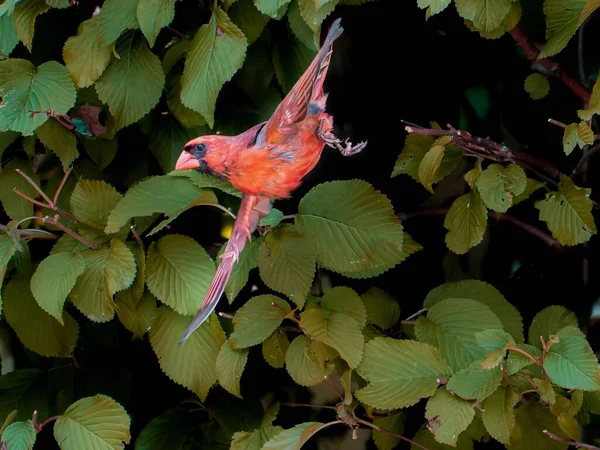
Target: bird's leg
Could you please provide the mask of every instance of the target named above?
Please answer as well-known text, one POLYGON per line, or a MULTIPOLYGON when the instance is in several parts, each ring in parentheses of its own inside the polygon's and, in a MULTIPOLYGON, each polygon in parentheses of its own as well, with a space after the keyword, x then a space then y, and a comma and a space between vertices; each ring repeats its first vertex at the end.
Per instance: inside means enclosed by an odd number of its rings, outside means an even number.
POLYGON ((363 150, 367 144, 367 141, 360 142, 359 144, 353 145, 347 138, 343 141, 335 136, 332 130, 333 129, 331 117, 328 117, 321 120, 317 132, 317 136, 325 142, 330 147, 338 149, 343 156, 351 156, 363 150))

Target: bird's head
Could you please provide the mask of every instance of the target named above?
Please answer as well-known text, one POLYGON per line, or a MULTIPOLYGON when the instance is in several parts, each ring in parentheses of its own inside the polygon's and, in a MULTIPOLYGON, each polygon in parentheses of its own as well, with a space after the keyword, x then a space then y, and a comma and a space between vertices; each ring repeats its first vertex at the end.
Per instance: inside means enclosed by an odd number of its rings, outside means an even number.
POLYGON ((207 135, 196 138, 185 144, 184 148, 175 165, 175 170, 189 170, 193 169, 200 170, 204 172, 214 172, 219 173, 224 171, 225 161, 228 152, 226 136, 215 135, 211 136, 207 135))

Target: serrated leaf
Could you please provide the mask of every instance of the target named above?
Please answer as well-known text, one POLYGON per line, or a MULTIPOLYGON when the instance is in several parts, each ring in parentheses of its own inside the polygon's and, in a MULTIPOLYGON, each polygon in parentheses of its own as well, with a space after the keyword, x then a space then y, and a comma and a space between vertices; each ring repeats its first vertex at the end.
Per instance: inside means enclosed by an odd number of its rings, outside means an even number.
MULTIPOLYGON (((587 109, 578 110, 577 113, 579 118, 582 120, 588 121, 592 119, 593 115, 600 113, 600 76, 596 81, 593 87, 590 99, 588 105, 587 109)), ((595 8, 600 8, 600 2, 596 1, 595 8)), ((591 3, 589 1, 586 5, 586 9, 591 3)), ((580 22, 582 19, 580 17, 580 22)))
POLYGON ((440 165, 445 152, 445 147, 441 145, 433 145, 423 157, 419 166, 418 176, 421 183, 429 192, 433 193, 433 189, 432 186, 435 175, 440 165))
MULTIPOLYGON (((404 430, 404 424, 406 420, 406 414, 402 413, 398 413, 384 417, 378 417, 372 422, 376 425, 386 430, 399 435, 402 435, 404 430)), ((373 438, 378 450, 392 450, 396 447, 400 440, 392 435, 375 430, 373 432, 373 438)))
POLYGON ((482 418, 486 429, 493 438, 506 445, 510 442, 510 436, 515 424, 515 417, 514 408, 520 400, 521 396, 515 389, 510 386, 500 386, 497 390, 486 399, 483 404, 483 409, 482 418))
POLYGON ((590 145, 594 143, 595 138, 593 130, 588 126, 586 122, 583 121, 579 123, 577 133, 577 137, 580 142, 580 146, 586 145, 590 145))
POLYGON ((192 315, 197 312, 212 280, 215 269, 214 263, 203 248, 194 239, 181 235, 174 234, 165 236, 150 245, 147 256, 146 265, 146 282, 150 292, 162 302, 170 306, 179 314, 192 315))
POLYGON ((48 409, 49 411, 48 398, 47 371, 38 369, 19 369, 0 376, 0 417, 5 417, 10 414, 13 410, 18 409, 17 420, 26 420, 31 417, 31 412, 37 409, 38 413, 38 417, 48 417, 48 409))
POLYGON ((577 144, 578 132, 579 127, 577 123, 573 123, 565 127, 562 141, 563 145, 563 149, 566 155, 569 155, 573 150, 577 144))
POLYGON ((183 105, 180 95, 181 93, 181 75, 170 75, 167 80, 167 105, 170 111, 180 124, 187 128, 201 127, 207 124, 204 118, 201 114, 183 105))
POLYGON ((130 32, 117 41, 115 50, 120 57, 112 60, 109 65, 95 85, 96 91, 100 100, 108 105, 111 114, 114 118, 114 132, 137 121, 143 117, 158 103, 164 86, 165 78, 159 58, 151 52, 145 39, 135 32, 130 32))
MULTIPOLYGON (((102 181, 89 180, 81 179, 77 184, 71 195, 70 202, 71 209, 76 218, 81 222, 91 226, 99 230, 103 230, 106 226, 107 220, 111 212, 123 197, 110 185, 102 181)), ((119 230, 112 230, 114 232, 119 230)))
POLYGON ((75 285, 68 296, 75 306, 92 321, 103 322, 111 320, 114 315, 114 304, 113 297, 115 293, 130 286, 134 280, 136 272, 135 260, 129 248, 121 241, 113 238, 110 242, 110 247, 84 251, 81 254, 85 261, 86 268, 83 273, 79 276, 75 285))
POLYGON ((455 4, 459 14, 464 19, 472 21, 475 27, 479 30, 486 32, 492 31, 500 26, 510 11, 511 7, 511 0, 455 0, 455 4))
POLYGON ((360 297, 366 309, 367 320, 368 322, 376 325, 382 329, 388 329, 394 326, 400 318, 400 309, 397 301, 383 290, 376 287, 371 287, 360 297))
POLYGON ((546 184, 545 182, 541 182, 530 178, 527 178, 526 186, 523 192, 513 198, 513 206, 529 198, 532 193, 545 186, 546 184))
POLYGON ((116 302, 116 307, 118 318, 125 328, 132 332, 134 339, 142 339, 145 333, 149 331, 156 319, 159 313, 156 300, 150 293, 146 292, 135 304, 123 301, 118 296, 116 302))
POLYGON ((122 32, 128 29, 138 29, 139 25, 137 18, 137 7, 139 0, 106 0, 103 5, 100 12, 98 22, 99 34, 102 41, 107 45, 111 44, 118 39, 122 32))
POLYGON ((541 402, 551 405, 554 405, 556 402, 556 394, 553 388, 552 383, 548 380, 544 380, 537 378, 532 378, 533 381, 536 387, 540 394, 540 398, 541 402))
POLYGON ((51 7, 43 0, 21 0, 17 5, 14 12, 14 23, 16 32, 19 38, 31 53, 32 42, 34 36, 35 22, 38 16, 46 12, 51 7))
POLYGON ((499 367, 488 370, 484 370, 474 367, 470 367, 457 372, 448 380, 447 389, 454 392, 464 399, 475 399, 481 402, 495 391, 502 381, 502 374, 499 367))
POLYGON ((295 37, 309 49, 315 53, 318 49, 318 45, 315 41, 315 35, 313 32, 301 16, 299 6, 299 0, 292 0, 287 11, 287 16, 290 27, 295 37))
POLYGON ((20 132, 25 136, 31 136, 34 130, 50 118, 45 114, 37 114, 31 117, 29 111, 33 110, 37 111, 51 109, 57 114, 65 114, 75 104, 76 92, 73 83, 64 66, 55 61, 49 61, 36 68, 31 62, 21 59, 12 58, 12 59, 0 61, 0 95, 3 99, 2 109, 0 109, 0 131, 6 131, 11 130, 20 132))
POLYGON ((543 433, 543 430, 547 430, 559 436, 564 438, 564 433, 560 430, 555 417, 548 408, 540 404, 525 404, 515 410, 515 424, 510 439, 509 450, 529 450, 533 449, 556 450, 567 450, 568 444, 552 439, 543 433))
POLYGON ((527 178, 523 169, 513 163, 506 167, 496 164, 491 164, 477 179, 476 185, 487 208, 500 212, 506 212, 513 203, 514 196, 522 194, 525 189, 527 182, 527 178))
POLYGON ((286 354, 290 344, 286 333, 278 329, 277 328, 262 344, 262 353, 265 360, 269 365, 275 368, 283 368, 284 364, 285 364, 286 354))
POLYGON ((425 416, 430 422, 436 441, 453 446, 456 445, 460 433, 465 431, 474 418, 475 414, 474 406, 472 402, 468 402, 450 394, 446 389, 441 388, 437 390, 427 403, 425 416))
MULTIPOLYGON (((509 376, 513 375, 525 368, 535 363, 532 360, 523 354, 515 351, 510 351, 509 354, 506 366, 506 371, 509 376)), ((541 359, 542 354, 539 348, 526 344, 518 344, 517 348, 526 352, 530 355, 537 359, 541 359)))
POLYGON ((71 0, 45 0, 47 4, 54 8, 63 9, 68 8, 68 7, 72 6, 71 0))
POLYGON ((181 94, 181 99, 184 105, 201 113, 212 129, 214 125, 214 117, 215 105, 219 92, 224 84, 231 79, 237 70, 242 66, 246 53, 247 41, 244 35, 221 8, 217 7, 214 11, 208 24, 203 25, 196 34, 188 51, 183 74, 181 80, 182 89, 181 94))
POLYGON ((310 343, 310 339, 303 335, 299 335, 290 344, 285 357, 286 369, 289 374, 295 383, 306 387, 318 385, 323 382, 325 378, 333 368, 325 364, 321 365, 317 364, 314 360, 309 357, 310 343))
MULTIPOLYGON (((6 14, 0 17, 0 51, 5 55, 9 56, 19 42, 14 25, 13 16, 6 14)), ((11 1, 6 1, 3 6, 10 2, 11 1)), ((4 57, 0 57, 0 59, 5 59, 4 57)))
POLYGON ((62 164, 64 172, 68 170, 72 163, 79 155, 77 148, 77 140, 74 134, 60 124, 57 120, 51 118, 35 130, 35 133, 40 140, 47 148, 55 153, 59 158, 62 164))
MULTIPOLYGON (((23 177, 16 172, 17 169, 22 171, 30 177, 39 185, 39 177, 33 173, 30 165, 21 160, 13 159, 6 164, 0 174, 0 200, 6 213, 11 219, 19 221, 33 215, 33 204, 14 193, 12 189, 16 189, 32 198, 38 197, 38 193, 23 177)), ((29 223, 26 220, 25 224, 29 223)))
POLYGON ((278 16, 279 10, 290 2, 290 0, 254 0, 254 3, 257 9, 266 15, 274 18, 278 16))
POLYGON ((528 340, 531 345, 541 348, 541 337, 546 343, 549 339, 550 335, 555 335, 562 329, 569 326, 578 326, 578 321, 574 313, 562 306, 554 305, 545 308, 541 311, 537 313, 533 319, 529 329, 528 340))
POLYGON ((315 434, 322 429, 332 424, 331 423, 325 424, 317 422, 305 422, 297 425, 290 429, 282 431, 265 443, 261 450, 300 450, 305 443, 315 434))
POLYGON ((122 449, 124 445, 129 443, 131 437, 129 429, 130 425, 130 418, 122 406, 111 398, 104 395, 95 395, 97 396, 83 398, 72 404, 63 415, 59 416, 54 425, 54 436, 57 442, 61 442, 61 450, 80 450, 84 448, 104 450, 112 449, 117 450, 122 449))
POLYGON ((369 183, 359 180, 326 182, 314 188, 303 197, 299 205, 299 213, 296 217, 298 226, 305 236, 313 241, 313 246, 316 250, 318 264, 325 268, 351 277, 353 273, 375 268, 377 275, 394 266, 405 257, 397 251, 401 247, 404 235, 400 221, 395 217, 393 209, 387 197, 375 190, 369 183))
POLYGON ((175 0, 139 0, 137 7, 137 19, 142 32, 148 41, 151 47, 154 46, 155 41, 161 29, 171 23, 174 17, 175 11, 175 0))
POLYGON ((505 330, 514 338, 517 343, 524 343, 522 320, 518 310, 510 303, 505 299, 501 292, 491 285, 485 282, 478 280, 464 280, 458 282, 450 283, 446 283, 437 287, 430 291, 425 300, 423 306, 426 308, 430 308, 441 300, 451 298, 463 298, 475 300, 487 306, 501 321, 505 330))
POLYGON ((423 9, 427 8, 427 15, 432 16, 439 13, 448 7, 452 0, 417 0, 418 7, 423 9))
POLYGON ((354 394, 359 401, 378 408, 393 409, 411 406, 418 402, 421 398, 429 397, 434 394, 441 378, 448 378, 452 373, 452 369, 442 358, 438 350, 431 345, 410 340, 399 340, 377 337, 368 342, 365 346, 362 362, 356 371, 369 383, 367 387, 357 390, 354 394))
POLYGON ((366 325, 367 319, 367 315, 365 306, 356 292, 347 287, 339 286, 334 288, 327 290, 321 301, 322 308, 331 313, 342 313, 349 317, 353 318, 356 322, 361 330, 366 325))
POLYGON ((547 58, 556 54, 564 49, 576 31, 580 23, 580 17, 587 0, 545 0, 543 6, 543 10, 546 17, 546 35, 547 41, 537 58, 547 58))
POLYGON ((63 323, 63 306, 69 293, 74 286, 78 277, 82 274, 85 269, 85 260, 80 253, 61 252, 50 255, 43 260, 38 266, 31 279, 31 290, 35 299, 42 309, 52 316, 62 325, 63 323))
POLYGON ((524 86, 525 91, 528 93, 533 100, 538 100, 543 98, 547 96, 550 90, 550 86, 548 78, 545 75, 538 73, 531 74, 525 79, 524 86))
POLYGON ((351 368, 356 368, 362 359, 363 354, 364 338, 362 334, 362 329, 352 317, 341 313, 335 312, 325 317, 325 312, 321 309, 313 308, 303 312, 301 316, 301 327, 311 338, 330 346, 339 352, 341 357, 346 361, 351 368))
POLYGON ((10 16, 14 13, 14 9, 19 0, 7 0, 0 5, 0 17, 6 15, 10 16))
POLYGON ((552 345, 544 361, 543 367, 552 382, 566 389, 597 390, 600 389, 600 372, 597 359, 589 344, 585 338, 581 336, 566 336, 560 338, 559 342, 552 345))
POLYGON ((553 236, 559 243, 571 246, 587 242, 597 231, 591 211, 593 204, 590 198, 591 189, 577 187, 568 176, 561 174, 561 180, 558 191, 548 192, 545 199, 535 203, 535 207, 540 211, 540 220, 545 221, 553 236))
POLYGON ((272 208, 267 215, 261 218, 259 222, 261 226, 271 227, 272 228, 277 227, 280 223, 284 216, 283 212, 276 208, 272 208))
POLYGON ((182 408, 175 408, 166 411, 160 415, 152 419, 141 431, 135 442, 135 450, 188 450, 198 445, 203 445, 206 439, 201 427, 203 412, 193 411, 189 411, 182 408))
POLYGON ((494 329, 474 333, 479 346, 489 351, 504 349, 509 345, 516 345, 514 341, 512 336, 502 330, 494 329))
POLYGON ((99 78, 107 67, 112 55, 112 51, 111 46, 105 44, 103 40, 100 38, 99 17, 96 16, 81 23, 78 28, 78 34, 67 39, 63 49, 63 57, 68 71, 78 88, 90 86, 99 78))
POLYGON ((212 175, 200 173, 194 170, 190 170, 188 171, 175 171, 169 172, 168 176, 187 178, 196 186, 202 189, 218 189, 228 194, 242 198, 242 193, 233 187, 229 182, 212 175))
POLYGON ((116 155, 117 149, 117 139, 106 139, 98 137, 94 139, 86 139, 82 142, 87 153, 94 163, 98 165, 101 169, 105 169, 113 160, 116 155))
POLYGON ((448 231, 445 240, 449 249, 458 254, 463 254, 467 252, 482 241, 485 232, 487 221, 487 210, 481 197, 477 192, 473 191, 463 195, 455 200, 451 206, 444 220, 444 226, 448 231))
POLYGON ((166 307, 150 331, 150 342, 154 351, 158 358, 160 366, 164 373, 174 381, 195 393, 204 401, 210 389, 217 380, 216 362, 219 351, 226 338, 217 318, 214 314, 196 330, 183 345, 179 346, 179 340, 184 330, 188 325, 190 318, 186 316, 182 316, 166 307))
POLYGON ((329 14, 331 14, 337 5, 339 0, 316 1, 314 0, 298 0, 299 7, 301 16, 309 27, 315 34, 319 32, 322 23, 329 14))
POLYGON ((272 295, 259 295, 252 298, 241 307, 236 313, 233 319, 234 331, 230 337, 233 348, 243 348, 248 347, 262 343, 281 323, 284 318, 292 310, 287 302, 276 296, 272 295))
POLYGON ((20 341, 29 349, 43 356, 52 357, 69 357, 74 348, 78 337, 79 329, 77 322, 67 313, 64 314, 64 326, 40 308, 33 296, 29 287, 29 280, 21 277, 15 277, 8 282, 4 290, 4 313, 8 323, 18 336, 20 341))
POLYGON ((268 233, 258 249, 258 266, 261 278, 268 287, 289 297, 298 307, 302 308, 311 287, 315 271, 315 254, 310 242, 292 225, 275 229, 268 233))
POLYGON ((36 440, 36 431, 31 420, 28 420, 24 422, 14 422, 7 427, 2 434, 1 440, 5 444, 7 449, 14 450, 31 450, 36 440))
MULTIPOLYGON (((254 42, 258 39, 269 20, 269 15, 263 13, 254 5, 252 0, 238 0, 228 11, 231 21, 237 25, 246 37, 250 44, 254 42)), ((267 3, 265 0, 257 0, 255 4, 263 6, 267 3)), ((272 0, 267 1, 272 3, 272 0)))
POLYGON ((448 298, 437 303, 429 309, 426 317, 419 317, 415 327, 416 336, 421 341, 427 342, 438 347, 443 358, 445 358, 454 370, 466 369, 471 363, 487 356, 487 351, 478 345, 475 336, 476 332, 492 329, 503 329, 502 324, 495 314, 488 307, 481 303, 470 299, 448 298))
POLYGON ((133 308, 134 308, 144 293, 145 286, 146 262, 146 258, 145 249, 142 243, 130 243, 127 244, 133 255, 136 266, 136 276, 134 282, 126 289, 117 293, 117 299, 133 308))
POLYGON ((568 438, 572 439, 576 442, 580 441, 581 434, 580 429, 580 425, 578 421, 573 417, 564 412, 559 414, 557 418, 557 422, 560 428, 568 438))
POLYGON ((248 358, 249 349, 234 349, 227 340, 221 347, 216 362, 216 370, 219 383, 223 388, 231 394, 237 397, 242 398, 240 390, 240 380, 248 358))

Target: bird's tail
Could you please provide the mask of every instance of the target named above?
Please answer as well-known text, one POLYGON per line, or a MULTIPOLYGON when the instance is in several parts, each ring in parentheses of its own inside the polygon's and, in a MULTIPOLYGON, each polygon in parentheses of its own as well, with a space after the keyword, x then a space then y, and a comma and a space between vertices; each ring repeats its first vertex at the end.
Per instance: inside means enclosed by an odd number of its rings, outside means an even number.
POLYGON ((324 98, 323 86, 330 62, 333 49, 333 42, 340 37, 344 30, 341 24, 341 19, 339 18, 333 22, 314 62, 317 71, 314 82, 311 98, 311 102, 318 102, 320 99, 323 104, 325 100, 324 98))
POLYGON ((215 274, 198 312, 181 336, 179 343, 181 345, 186 341, 195 330, 201 326, 214 310, 220 299, 224 291, 229 279, 234 266, 238 259, 245 245, 247 239, 249 240, 252 233, 258 225, 260 218, 266 214, 270 206, 270 202, 266 202, 260 197, 249 195, 244 195, 242 199, 241 205, 228 242, 223 253, 220 256, 220 260, 215 274))

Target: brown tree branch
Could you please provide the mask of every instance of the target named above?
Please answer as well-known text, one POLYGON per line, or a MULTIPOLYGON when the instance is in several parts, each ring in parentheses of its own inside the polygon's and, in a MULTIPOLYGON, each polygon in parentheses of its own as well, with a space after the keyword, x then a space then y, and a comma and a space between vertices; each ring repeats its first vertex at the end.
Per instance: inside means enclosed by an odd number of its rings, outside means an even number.
POLYGON ((390 435, 395 437, 400 440, 402 440, 409 443, 413 446, 417 447, 423 450, 430 450, 414 441, 399 434, 390 431, 380 427, 370 422, 357 418, 356 420, 361 424, 374 429, 382 433, 390 435))
POLYGON ((540 51, 530 43, 526 35, 518 27, 514 27, 509 33, 515 41, 523 50, 530 61, 534 61, 547 71, 558 79, 585 103, 589 103, 591 94, 584 86, 575 79, 566 73, 562 67, 556 62, 550 59, 538 59, 540 51))
POLYGON ((546 435, 552 439, 569 445, 579 449, 600 450, 600 447, 575 441, 561 437, 547 430, 541 431, 546 435))
POLYGON ((72 237, 77 240, 91 249, 96 249, 97 245, 87 240, 82 236, 77 233, 64 225, 60 222, 60 218, 59 214, 54 216, 46 216, 41 219, 45 223, 49 223, 55 226, 72 237))

